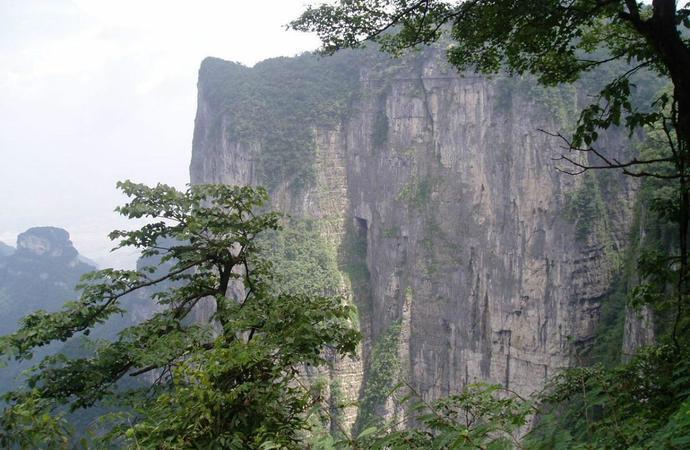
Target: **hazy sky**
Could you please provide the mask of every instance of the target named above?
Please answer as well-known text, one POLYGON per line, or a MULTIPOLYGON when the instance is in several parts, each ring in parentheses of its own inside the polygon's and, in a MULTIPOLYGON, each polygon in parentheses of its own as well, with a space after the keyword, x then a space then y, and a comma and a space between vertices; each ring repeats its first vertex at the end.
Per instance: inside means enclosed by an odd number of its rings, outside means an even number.
POLYGON ((32 226, 54 225, 68 229, 79 252, 103 265, 130 266, 136 256, 124 253, 108 254, 111 244, 105 237, 111 229, 128 226, 111 211, 124 200, 115 189, 116 180, 130 179, 148 183, 162 182, 182 187, 187 183, 196 103, 197 70, 203 57, 214 56, 250 65, 272 56, 291 55, 317 47, 316 37, 285 30, 284 25, 297 16, 309 0, 0 0, 0 240, 14 246, 17 234, 32 226))

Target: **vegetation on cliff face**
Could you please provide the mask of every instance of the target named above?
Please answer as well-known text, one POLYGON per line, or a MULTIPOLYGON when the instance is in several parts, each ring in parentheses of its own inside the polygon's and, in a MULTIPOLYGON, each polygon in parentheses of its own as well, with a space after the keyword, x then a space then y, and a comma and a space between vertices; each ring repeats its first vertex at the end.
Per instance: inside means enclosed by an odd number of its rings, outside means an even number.
POLYGON ((384 422, 380 415, 380 411, 384 405, 385 401, 393 394, 400 379, 402 366, 398 352, 401 332, 401 324, 399 321, 391 324, 373 346, 369 360, 370 365, 367 369, 367 378, 362 397, 359 403, 358 422, 354 429, 360 431, 372 426, 380 426, 384 422))
POLYGON ((288 219, 280 230, 266 233, 259 242, 259 253, 262 258, 271 261, 271 285, 276 292, 296 295, 313 296, 336 295, 342 292, 341 276, 338 269, 337 254, 337 249, 325 240, 318 220, 300 219, 288 219))
POLYGON ((284 183, 297 192, 314 182, 315 127, 335 128, 348 110, 354 89, 359 80, 358 58, 351 51, 325 61, 317 55, 307 53, 294 58, 276 58, 261 62, 250 68, 237 64, 209 58, 203 64, 201 69, 206 91, 205 96, 219 112, 215 130, 220 134, 222 125, 219 121, 225 118, 231 140, 249 145, 259 143, 260 151, 257 155, 259 162, 259 181, 271 191, 284 183))
MULTIPOLYGON (((438 39, 446 24, 460 45, 448 49, 451 63, 492 73, 506 67, 516 73, 533 73, 542 83, 572 82, 590 69, 620 58, 633 65, 629 73, 614 73, 596 101, 583 110, 572 137, 559 136, 578 157, 565 153, 562 160, 577 172, 613 168, 643 179, 633 243, 602 318, 600 334, 589 355, 594 364, 565 370, 533 399, 526 399, 501 386, 470 385, 446 398, 428 402, 409 385, 409 429, 378 419, 373 412, 397 387, 399 324, 395 322, 375 343, 370 360, 369 381, 362 395, 359 434, 326 441, 328 446, 387 449, 430 448, 683 448, 690 445, 690 319, 687 245, 690 196, 687 185, 690 135, 688 41, 677 27, 690 28, 690 10, 667 0, 655 0, 649 8, 632 1, 517 2, 499 1, 458 2, 387 0, 372 3, 345 1, 309 11, 295 25, 322 33, 327 50, 359 45, 362 36, 378 40, 390 51, 438 39), (606 365, 597 360, 618 357, 625 299, 631 307, 651 308, 659 321, 657 344, 641 350, 624 363, 606 365), (608 157, 595 147, 601 131, 618 125, 647 132, 648 144, 625 160, 608 157), (632 101, 631 75, 644 68, 671 79, 674 89, 641 106, 632 101), (604 48, 609 56, 584 60, 581 54, 604 48), (535 426, 521 443, 517 438, 536 416, 535 426)), ((48 356, 28 376, 26 387, 7 394, 0 424, 0 445, 62 448, 73 444, 61 411, 112 402, 124 408, 101 425, 103 443, 136 447, 293 448, 303 447, 314 409, 322 405, 319 388, 302 384, 301 368, 325 364, 324 353, 353 354, 359 336, 352 326, 354 310, 332 295, 338 288, 334 250, 320 240, 313 223, 294 221, 281 232, 277 215, 255 213, 268 198, 262 189, 199 185, 183 193, 163 185, 152 188, 123 182, 122 189, 134 199, 119 210, 128 217, 156 219, 137 231, 112 233, 122 246, 134 246, 170 265, 132 271, 100 270, 83 278, 80 298, 54 313, 38 311, 25 318, 19 330, 0 339, 2 355, 27 361, 36 348, 89 331, 121 310, 121 299, 127 294, 166 281, 175 282, 152 297, 166 308, 142 323, 125 329, 112 341, 94 342, 95 352, 87 357, 48 356), (210 324, 196 323, 189 319, 198 303, 211 300, 217 305, 210 324), (122 386, 121 380, 146 374, 153 378, 146 388, 122 386), (275 265, 261 257, 257 236, 271 233, 262 250, 275 256, 275 265)), ((284 182, 297 191, 313 181, 314 125, 335 126, 346 107, 354 70, 345 57, 333 66, 320 66, 307 54, 283 71, 265 70, 272 62, 257 65, 258 81, 238 64, 228 75, 214 72, 217 61, 206 62, 213 97, 228 120, 228 129, 239 141, 260 143, 260 178, 273 189, 284 182), (303 82, 305 65, 322 83, 323 91, 303 82)), ((581 239, 608 231, 599 177, 587 177, 581 189, 568 194, 566 211, 581 239)), ((354 284, 366 285, 366 233, 355 229, 341 250, 354 284)), ((415 178, 399 194, 411 210, 421 208, 431 195, 429 180, 415 178)), ((387 132, 380 114, 374 129, 374 144, 383 145, 387 132)), ((553 113, 566 121, 569 111, 550 101, 553 113)))
POLYGON ((568 172, 579 173, 594 169, 617 169, 631 176, 660 178, 677 185, 679 225, 679 295, 687 295, 688 233, 690 225, 690 191, 687 180, 690 161, 690 44, 687 31, 690 26, 690 3, 680 8, 674 0, 656 0, 649 6, 633 0, 579 0, 564 5, 558 1, 475 1, 471 2, 384 0, 371 5, 360 2, 342 1, 309 8, 291 24, 294 29, 316 32, 322 40, 324 52, 333 53, 341 48, 361 47, 366 40, 378 42, 383 49, 397 54, 408 48, 435 42, 447 35, 454 41, 447 49, 448 61, 460 70, 470 69, 485 73, 532 74, 545 86, 574 82, 596 73, 606 80, 598 95, 583 108, 572 137, 556 134, 567 146, 568 152, 560 156, 568 172), (667 153, 650 158, 641 158, 633 154, 617 155, 602 147, 599 138, 602 131, 623 125, 631 134, 641 130, 656 130, 664 134, 667 153), (656 94, 651 102, 635 101, 646 94, 645 89, 635 89, 635 77, 646 71, 666 80, 673 86, 671 90, 656 94))
MULTIPOLYGON (((636 268, 626 267, 610 300, 615 302, 604 315, 607 347, 620 335, 622 299, 627 296, 630 306, 651 308, 658 319, 657 344, 639 351, 630 361, 609 369, 601 365, 571 369, 556 377, 540 398, 542 406, 540 424, 525 443, 536 448, 682 448, 690 443, 689 387, 690 273, 688 245, 690 222, 690 44, 690 3, 680 6, 673 0, 655 0, 649 5, 633 0, 579 0, 565 3, 558 1, 423 1, 385 0, 371 4, 344 0, 309 8, 291 25, 296 29, 317 32, 327 53, 373 41, 396 55, 409 47, 436 42, 444 35, 455 41, 446 49, 449 62, 458 68, 487 73, 532 74, 545 86, 587 80, 595 71, 605 80, 597 96, 585 104, 571 134, 553 133, 565 146, 561 170, 575 175, 595 170, 615 170, 645 180, 639 209, 652 212, 640 229, 661 228, 664 232, 636 237, 635 248, 628 256, 637 258, 636 268), (632 146, 621 154, 606 148, 603 131, 618 127, 626 128, 631 137, 645 131, 648 140, 639 152, 632 146), (653 93, 634 84, 640 74, 667 80, 671 88, 653 93)), ((597 176, 586 180, 582 189, 569 194, 566 211, 581 238, 606 232, 606 213, 597 176)), ((569 114, 557 114, 566 120, 569 114)))
POLYGON ((677 221, 658 211, 670 212, 665 207, 669 199, 655 180, 645 180, 639 192, 629 245, 622 255, 621 269, 601 307, 599 326, 594 340, 580 355, 582 366, 569 369, 555 377, 543 392, 537 394, 540 415, 535 428, 524 443, 527 448, 683 448, 690 442, 690 418, 687 414, 688 394, 690 390, 690 357, 687 336, 673 338, 676 321, 686 322, 690 317, 685 310, 678 315, 674 284, 674 270, 669 268, 670 256, 679 248, 676 235, 677 221), (645 308, 654 312, 653 329, 658 344, 638 349, 637 354, 624 354, 623 342, 626 313, 641 314, 645 308))

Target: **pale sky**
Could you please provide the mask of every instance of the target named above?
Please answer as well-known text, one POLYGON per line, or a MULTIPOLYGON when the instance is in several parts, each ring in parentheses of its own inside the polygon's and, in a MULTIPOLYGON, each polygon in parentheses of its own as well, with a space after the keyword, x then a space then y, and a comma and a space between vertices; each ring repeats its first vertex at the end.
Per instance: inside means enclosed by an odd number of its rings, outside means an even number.
POLYGON ((149 183, 163 182, 183 188, 187 182, 196 102, 197 67, 205 56, 214 56, 250 65, 273 56, 290 56, 319 46, 316 37, 285 30, 284 25, 300 14, 308 0, 0 0, 0 241, 15 246, 16 235, 30 227, 49 225, 67 228, 78 251, 103 266, 132 267, 135 254, 108 251, 112 246, 106 235, 111 230, 129 225, 111 211, 124 200, 115 189, 115 181, 127 179, 149 183))

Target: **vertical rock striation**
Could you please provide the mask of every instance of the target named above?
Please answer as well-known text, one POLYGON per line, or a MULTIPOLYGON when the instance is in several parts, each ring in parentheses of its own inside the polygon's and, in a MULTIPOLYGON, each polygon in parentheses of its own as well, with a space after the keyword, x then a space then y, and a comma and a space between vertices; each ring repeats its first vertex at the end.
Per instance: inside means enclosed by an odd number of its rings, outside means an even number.
MULTIPOLYGON (((359 62, 346 107, 326 126, 316 120, 298 124, 311 132, 314 148, 300 163, 312 166, 314 177, 295 190, 293 179, 259 170, 266 145, 258 136, 239 136, 234 122, 242 108, 233 89, 243 89, 234 64, 211 59, 202 63, 191 169, 191 183, 270 184, 276 207, 299 217, 317 220, 325 240, 338 250, 343 286, 358 306, 364 335, 363 362, 350 361, 337 363, 331 375, 342 382, 346 397, 365 396, 370 351, 392 326, 397 326, 399 373, 428 400, 462 389, 465 384, 480 380, 501 383, 524 395, 541 388, 549 375, 573 363, 577 349, 594 338, 600 303, 610 287, 619 252, 625 245, 635 188, 626 179, 602 184, 593 178, 567 176, 554 168, 559 143, 537 129, 560 131, 584 93, 541 89, 529 82, 457 74, 443 63, 441 53, 430 50, 401 62, 365 54, 347 57, 359 62), (584 189, 591 189, 595 217, 581 217, 570 203, 584 189)), ((380 412, 397 414, 395 405, 383 405, 380 412)), ((339 64, 326 58, 318 64, 339 64)), ((243 78, 255 70, 243 68, 243 78)), ((317 91, 319 79, 309 81, 317 91)), ((294 120, 288 113, 281 121, 294 120)))

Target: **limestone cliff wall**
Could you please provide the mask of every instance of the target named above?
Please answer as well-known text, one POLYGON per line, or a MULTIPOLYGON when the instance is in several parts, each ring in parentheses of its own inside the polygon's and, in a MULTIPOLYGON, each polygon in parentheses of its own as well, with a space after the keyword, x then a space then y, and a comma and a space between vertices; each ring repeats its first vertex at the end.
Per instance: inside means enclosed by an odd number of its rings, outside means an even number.
MULTIPOLYGON (((304 162, 314 166, 315 178, 298 191, 291 188, 291 180, 272 180, 275 206, 296 216, 318 219, 325 238, 347 259, 353 239, 363 241, 359 249, 365 269, 358 277, 343 262, 343 286, 358 306, 364 339, 362 360, 337 363, 331 376, 344 380, 346 397, 367 396, 367 358, 392 325, 399 324, 396 371, 428 399, 459 390, 469 382, 484 380, 501 383, 525 395, 540 388, 551 374, 574 363, 577 350, 594 337, 601 300, 609 289, 620 250, 625 244, 635 188, 627 179, 600 185, 592 192, 607 201, 596 217, 578 217, 569 203, 575 194, 587 187, 588 178, 567 176, 556 169, 559 142, 539 130, 562 131, 566 116, 584 94, 578 92, 542 90, 531 83, 458 74, 444 64, 440 54, 430 51, 401 62, 363 56, 349 105, 336 124, 303 123, 311 130, 315 144, 313 156, 304 162)), ((262 140, 233 135, 232 95, 227 102, 219 102, 218 72, 223 72, 223 62, 206 60, 200 72, 198 108, 190 173, 192 183, 266 184, 267 173, 258 171, 262 155, 262 140)), ((380 406, 387 414, 395 414, 396 405, 380 406)), ((222 79, 225 86, 233 86, 232 75, 222 79)))

